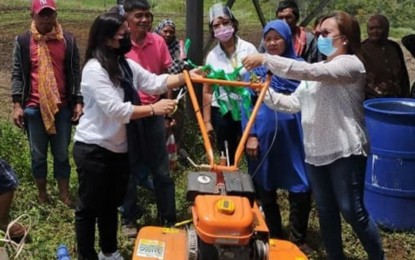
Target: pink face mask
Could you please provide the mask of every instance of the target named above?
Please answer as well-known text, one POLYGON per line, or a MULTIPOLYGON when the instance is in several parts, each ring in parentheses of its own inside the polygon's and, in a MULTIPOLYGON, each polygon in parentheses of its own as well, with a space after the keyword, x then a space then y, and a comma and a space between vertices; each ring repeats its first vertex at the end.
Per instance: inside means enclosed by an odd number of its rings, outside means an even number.
POLYGON ((234 28, 231 26, 223 26, 214 30, 214 34, 215 38, 216 38, 221 42, 225 42, 229 40, 233 36, 234 32, 234 28))

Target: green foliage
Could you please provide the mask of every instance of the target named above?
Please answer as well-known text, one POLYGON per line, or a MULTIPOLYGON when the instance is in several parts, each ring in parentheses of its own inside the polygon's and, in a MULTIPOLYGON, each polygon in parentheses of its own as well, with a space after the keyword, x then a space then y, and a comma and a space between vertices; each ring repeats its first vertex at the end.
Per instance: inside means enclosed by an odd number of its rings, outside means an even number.
POLYGON ((25 133, 21 130, 14 126, 9 123, 2 120, 0 123, 0 157, 9 162, 13 166, 14 170, 18 173, 20 178, 27 180, 31 178, 30 171, 30 159, 28 146, 25 133))

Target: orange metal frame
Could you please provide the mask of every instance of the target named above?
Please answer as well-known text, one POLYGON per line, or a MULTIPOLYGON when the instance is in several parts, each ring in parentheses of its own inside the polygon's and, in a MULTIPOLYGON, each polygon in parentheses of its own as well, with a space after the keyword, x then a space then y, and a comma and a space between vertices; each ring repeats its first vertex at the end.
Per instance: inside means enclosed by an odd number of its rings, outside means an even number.
POLYGON ((209 165, 201 165, 214 172, 229 171, 238 171, 238 164, 244 150, 244 147, 249 135, 249 133, 255 120, 261 104, 264 98, 272 76, 269 74, 263 83, 254 82, 232 81, 203 78, 192 78, 187 70, 183 71, 185 81, 197 120, 203 139, 206 152, 208 157, 209 165), (193 83, 217 84, 222 86, 243 87, 248 87, 260 90, 257 101, 253 109, 251 116, 248 121, 246 128, 244 130, 236 151, 233 165, 227 166, 220 165, 215 163, 213 151, 212 147, 204 122, 201 109, 200 108, 193 85, 193 83))

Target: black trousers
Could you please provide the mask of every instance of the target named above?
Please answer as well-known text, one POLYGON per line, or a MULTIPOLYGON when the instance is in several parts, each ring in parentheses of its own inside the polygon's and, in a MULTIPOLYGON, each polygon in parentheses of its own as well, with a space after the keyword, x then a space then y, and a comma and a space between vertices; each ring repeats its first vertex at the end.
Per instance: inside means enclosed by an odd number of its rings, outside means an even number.
MULTIPOLYGON (((289 222, 290 226, 289 235, 291 241, 297 244, 301 244, 305 242, 308 225, 309 215, 311 208, 311 192, 303 192, 299 193, 289 192, 289 201, 290 207, 289 222)), ((267 191, 259 187, 256 187, 262 206, 263 211, 265 215, 265 220, 270 232, 270 236, 273 238, 285 238, 282 228, 282 224, 280 208, 277 202, 277 195, 276 191, 267 191)))
POLYGON ((111 253, 117 251, 117 238, 118 216, 117 207, 121 205, 124 196, 129 175, 129 164, 127 154, 114 153, 97 145, 87 144, 76 142, 74 146, 73 153, 76 164, 79 184, 78 193, 78 200, 75 213, 75 224, 78 254, 78 259, 98 259, 94 246, 95 238, 95 226, 97 223, 99 234, 99 245, 103 253, 111 253))
POLYGON ((168 153, 166 146, 166 141, 165 120, 163 116, 156 116, 143 119, 145 131, 145 136, 147 152, 147 157, 144 163, 149 169, 153 177, 155 191, 155 195, 158 212, 159 223, 163 225, 168 223, 171 224, 176 222, 176 217, 175 184, 173 179, 170 174, 168 153))
POLYGON ((211 112, 211 117, 212 125, 214 129, 217 141, 217 146, 220 152, 225 152, 225 141, 228 141, 229 159, 231 166, 234 162, 235 153, 240 139, 242 134, 242 130, 241 121, 234 121, 232 117, 230 112, 229 112, 223 116, 220 113, 219 108, 213 106, 211 112))

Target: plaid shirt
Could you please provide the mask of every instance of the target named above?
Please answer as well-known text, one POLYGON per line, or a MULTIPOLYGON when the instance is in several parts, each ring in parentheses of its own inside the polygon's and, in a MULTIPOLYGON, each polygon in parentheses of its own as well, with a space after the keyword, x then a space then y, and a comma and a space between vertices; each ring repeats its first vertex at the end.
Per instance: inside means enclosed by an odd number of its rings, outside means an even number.
MULTIPOLYGON (((179 57, 179 53, 172 54, 172 52, 169 44, 169 49, 171 56, 172 60, 172 64, 171 65, 168 69, 168 73, 172 74, 176 74, 182 72, 185 67, 185 62, 181 59, 179 57)), ((177 40, 174 41, 177 42, 177 40)))

